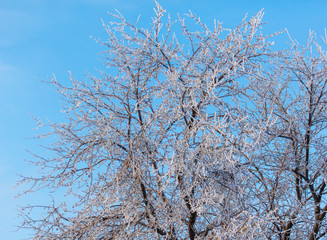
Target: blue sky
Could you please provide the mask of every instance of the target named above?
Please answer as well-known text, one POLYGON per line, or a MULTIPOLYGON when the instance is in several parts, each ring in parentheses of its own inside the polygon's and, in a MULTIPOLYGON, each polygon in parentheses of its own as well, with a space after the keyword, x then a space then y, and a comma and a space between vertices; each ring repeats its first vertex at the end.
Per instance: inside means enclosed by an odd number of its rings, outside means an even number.
MULTIPOLYGON (((106 40, 106 35, 101 22, 101 18, 106 22, 110 21, 107 12, 113 12, 116 8, 131 21, 135 21, 138 15, 141 15, 140 24, 144 27, 149 26, 150 18, 153 14, 154 4, 152 0, 0 0, 0 137, 0 239, 9 240, 29 238, 29 231, 12 232, 20 221, 17 217, 17 206, 26 204, 31 201, 37 202, 46 199, 45 192, 28 197, 14 199, 14 195, 20 190, 12 188, 18 180, 16 173, 33 174, 36 170, 26 165, 24 159, 30 160, 34 158, 26 152, 26 148, 37 153, 43 152, 38 145, 38 141, 28 139, 41 132, 35 130, 36 125, 29 114, 45 119, 61 121, 63 118, 60 112, 61 104, 54 88, 38 80, 46 80, 54 74, 59 81, 68 81, 68 71, 72 72, 77 78, 82 78, 86 70, 96 74, 97 69, 104 70, 99 53, 103 50, 90 36, 106 40)), ((233 27, 248 13, 249 17, 264 8, 264 22, 268 23, 264 28, 264 33, 272 33, 287 28, 293 39, 304 43, 310 29, 315 31, 318 37, 324 34, 324 30, 327 26, 327 1, 291 0, 260 0, 160 0, 161 5, 174 17, 179 13, 185 13, 189 10, 200 16, 203 21, 209 25, 216 19, 224 23, 226 27, 233 27)), ((277 46, 284 47, 287 37, 280 37, 275 40, 277 46)))

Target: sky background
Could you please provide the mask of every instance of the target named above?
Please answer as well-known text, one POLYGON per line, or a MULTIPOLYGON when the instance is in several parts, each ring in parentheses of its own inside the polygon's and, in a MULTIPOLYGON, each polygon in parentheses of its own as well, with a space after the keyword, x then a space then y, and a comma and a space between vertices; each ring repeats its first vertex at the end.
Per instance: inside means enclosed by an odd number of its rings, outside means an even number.
MULTIPOLYGON (((61 105, 59 98, 53 86, 40 82, 46 80, 54 74, 58 80, 63 82, 68 81, 68 71, 72 72, 76 78, 83 78, 86 71, 96 74, 98 70, 105 70, 100 52, 105 50, 90 37, 106 40, 106 35, 101 20, 107 23, 111 20, 106 12, 113 12, 116 8, 129 20, 134 22, 140 14, 140 25, 144 27, 150 26, 150 19, 153 15, 154 2, 150 0, 0 0, 0 240, 31 239, 31 232, 27 230, 15 232, 16 226, 22 221, 17 217, 18 207, 31 202, 41 203, 47 199, 45 192, 15 199, 14 196, 23 188, 13 188, 19 179, 18 174, 36 174, 36 169, 27 165, 24 161, 35 159, 25 150, 30 150, 36 153, 47 154, 39 146, 39 141, 30 139, 41 131, 35 129, 36 125, 31 116, 58 121, 63 121, 63 116, 60 111, 61 105)), ((263 28, 263 33, 272 33, 287 28, 292 37, 301 43, 305 42, 310 30, 316 31, 318 38, 326 33, 324 31, 327 26, 327 0, 305 0, 208 0, 161 0, 160 3, 174 19, 178 13, 183 14, 190 10, 197 15, 206 23, 212 26, 214 18, 224 23, 224 27, 232 27, 239 23, 245 15, 252 16, 263 8, 265 13, 263 21, 268 23, 263 28)), ((285 35, 275 39, 276 46, 282 48, 286 45, 287 37, 285 35)))

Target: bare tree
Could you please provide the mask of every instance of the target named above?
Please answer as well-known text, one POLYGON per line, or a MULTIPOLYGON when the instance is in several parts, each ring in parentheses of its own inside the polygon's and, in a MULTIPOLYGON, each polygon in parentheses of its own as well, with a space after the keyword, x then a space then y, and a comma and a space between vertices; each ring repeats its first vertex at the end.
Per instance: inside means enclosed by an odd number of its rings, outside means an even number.
POLYGON ((256 158, 253 162, 251 171, 257 180, 257 192, 264 201, 260 201, 261 209, 266 212, 273 211, 276 221, 272 222, 267 238, 274 236, 278 239, 308 239, 312 240, 325 238, 327 231, 327 226, 325 217, 327 209, 326 188, 326 129, 327 119, 326 113, 327 93, 326 89, 327 77, 327 63, 326 54, 318 43, 314 34, 310 33, 306 46, 301 46, 297 43, 293 43, 291 49, 278 56, 270 66, 269 71, 263 71, 253 77, 252 84, 258 88, 251 87, 256 93, 254 98, 255 106, 252 117, 257 119, 258 126, 268 118, 273 116, 275 123, 265 129, 265 138, 256 158))
POLYGON ((282 52, 273 52, 270 48, 269 36, 260 34, 262 11, 249 20, 245 19, 234 29, 224 29, 218 21, 211 30, 191 12, 184 18, 178 17, 176 21, 165 15, 165 10, 157 3, 151 29, 144 29, 128 22, 119 12, 112 14, 113 22, 105 26, 109 40, 100 42, 107 50, 103 53, 109 73, 102 73, 100 78, 90 75, 87 79, 80 81, 71 76, 71 85, 65 86, 55 79, 51 80, 66 103, 67 122, 44 124, 52 128, 50 134, 58 140, 47 148, 54 154, 49 157, 38 157, 34 164, 43 170, 41 176, 23 177, 22 183, 29 182, 32 186, 26 193, 47 187, 55 192, 64 189, 70 197, 69 202, 54 203, 46 206, 27 206, 22 210, 24 218, 23 227, 32 227, 35 232, 35 239, 228 239, 291 239, 321 239, 326 233, 325 215, 327 208, 325 184, 326 179, 325 152, 326 59, 326 55, 311 37, 307 47, 302 48, 295 44, 291 50, 282 52), (41 218, 30 217, 29 212, 39 208, 43 209, 44 213, 41 218), (316 47, 316 53, 309 52, 312 46, 316 47))

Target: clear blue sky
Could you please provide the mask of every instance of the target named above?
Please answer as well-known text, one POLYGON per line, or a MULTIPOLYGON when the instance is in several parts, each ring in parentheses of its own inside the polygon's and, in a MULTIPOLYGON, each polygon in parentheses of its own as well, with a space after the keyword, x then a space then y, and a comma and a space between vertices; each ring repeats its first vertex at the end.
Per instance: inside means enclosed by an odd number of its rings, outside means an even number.
MULTIPOLYGON (((69 70, 77 77, 82 77, 86 70, 92 73, 96 73, 97 69, 105 69, 100 61, 101 56, 97 54, 103 50, 90 36, 105 39, 106 36, 101 23, 101 17, 105 22, 109 20, 107 13, 117 9, 129 19, 135 21, 139 13, 141 17, 140 25, 147 26, 153 13, 154 3, 150 0, 0 0, 0 175, 0 240, 11 240, 29 238, 28 231, 12 232, 20 221, 16 218, 18 205, 23 205, 30 201, 39 202, 45 199, 45 193, 29 197, 13 199, 18 190, 12 188, 18 180, 16 173, 33 174, 34 169, 25 165, 24 159, 30 160, 34 158, 27 153, 26 148, 35 152, 42 152, 35 141, 27 140, 39 132, 34 129, 36 126, 29 114, 45 119, 59 120, 63 118, 60 113, 60 102, 54 88, 37 80, 46 80, 48 76, 55 74, 58 80, 67 81, 69 70)), ((161 5, 174 16, 178 13, 185 13, 190 10, 200 16, 202 20, 210 25, 216 19, 222 22, 228 27, 235 26, 248 13, 250 17, 263 8, 265 13, 264 22, 268 23, 264 29, 264 33, 270 33, 287 28, 292 37, 300 42, 304 42, 310 29, 316 31, 318 36, 323 35, 327 22, 327 0, 320 0, 228 0, 160 0, 161 5)), ((276 38, 276 44, 282 46, 285 38, 276 38)))

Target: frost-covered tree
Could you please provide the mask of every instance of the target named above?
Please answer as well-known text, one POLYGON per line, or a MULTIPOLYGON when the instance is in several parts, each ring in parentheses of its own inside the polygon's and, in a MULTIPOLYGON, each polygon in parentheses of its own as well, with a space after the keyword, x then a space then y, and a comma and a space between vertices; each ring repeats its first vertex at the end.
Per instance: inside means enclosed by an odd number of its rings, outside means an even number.
POLYGON ((325 217, 327 209, 326 173, 327 134, 326 130, 327 124, 327 54, 317 42, 315 35, 311 33, 305 46, 294 43, 291 49, 286 51, 271 64, 269 71, 263 71, 252 78, 253 89, 256 93, 253 99, 255 106, 252 116, 259 124, 269 118, 274 118, 274 125, 265 128, 265 135, 262 146, 253 162, 253 169, 249 169, 257 179, 256 187, 259 198, 265 200, 260 202, 260 208, 265 212, 272 212, 276 219, 270 226, 267 238, 286 239, 325 239, 327 232, 327 222, 325 217))
POLYGON ((234 29, 226 29, 217 21, 211 29, 191 12, 183 18, 178 17, 176 21, 165 15, 165 10, 156 2, 155 15, 150 29, 144 29, 128 22, 119 12, 112 14, 113 22, 104 26, 109 40, 100 42, 106 49, 103 53, 107 67, 100 77, 91 76, 81 81, 71 76, 71 85, 63 85, 55 79, 51 80, 65 102, 67 122, 45 124, 53 130, 48 134, 57 140, 48 147, 52 154, 38 158, 33 163, 43 171, 39 176, 23 177, 22 181, 32 184, 27 193, 41 188, 50 189, 55 193, 64 190, 69 197, 69 201, 40 206, 28 206, 23 209, 23 227, 34 228, 35 239, 268 239, 318 239, 325 235, 326 193, 325 189, 326 173, 325 113, 326 97, 326 55, 316 43, 303 48, 295 45, 291 50, 283 52, 273 52, 270 47, 269 37, 260 34, 262 11, 249 20, 245 19, 234 29), (40 207, 44 214, 35 216, 32 212, 40 207), (317 55, 308 51, 314 44, 317 55))

